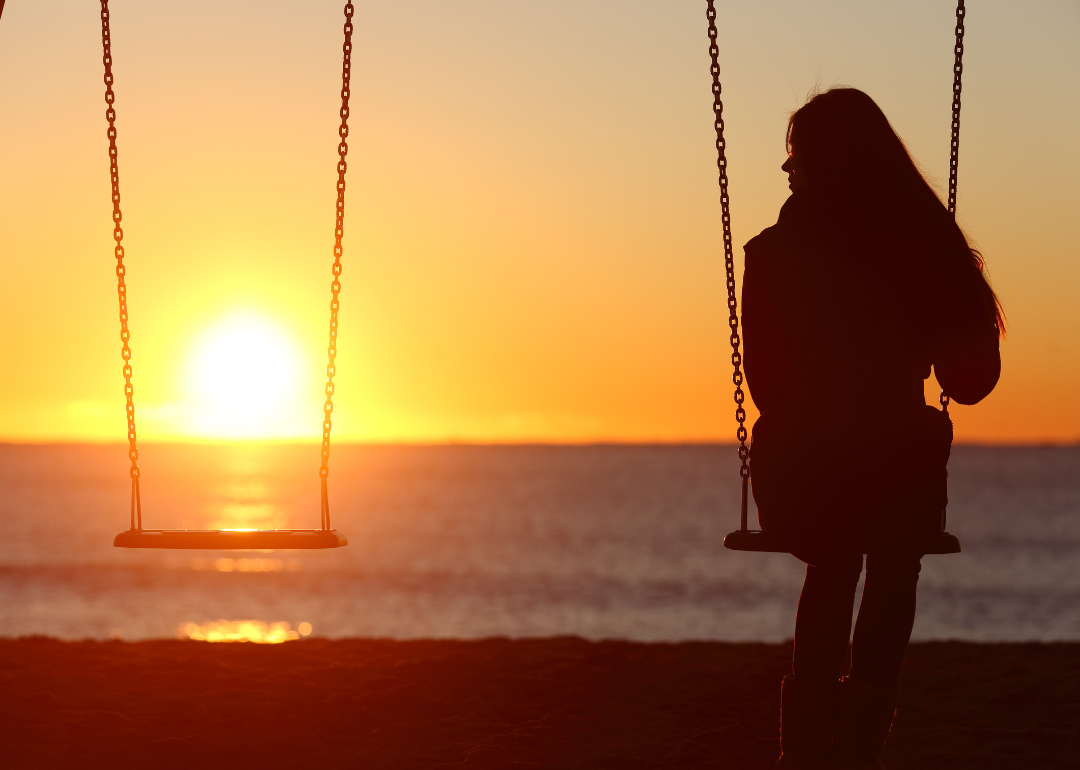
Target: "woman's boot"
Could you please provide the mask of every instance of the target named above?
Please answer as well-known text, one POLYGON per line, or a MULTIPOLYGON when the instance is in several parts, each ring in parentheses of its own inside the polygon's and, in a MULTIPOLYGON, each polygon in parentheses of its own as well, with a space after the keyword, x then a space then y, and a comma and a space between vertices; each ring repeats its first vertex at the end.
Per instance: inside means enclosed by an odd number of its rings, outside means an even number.
POLYGON ((880 758, 891 727, 896 708, 898 691, 876 687, 845 677, 840 684, 840 693, 834 741, 834 755, 843 768, 874 770, 883 768, 880 758))
POLYGON ((826 767, 832 743, 840 681, 826 682, 810 681, 790 675, 783 678, 781 696, 781 742, 782 754, 776 765, 777 769, 792 770, 808 770, 826 767))

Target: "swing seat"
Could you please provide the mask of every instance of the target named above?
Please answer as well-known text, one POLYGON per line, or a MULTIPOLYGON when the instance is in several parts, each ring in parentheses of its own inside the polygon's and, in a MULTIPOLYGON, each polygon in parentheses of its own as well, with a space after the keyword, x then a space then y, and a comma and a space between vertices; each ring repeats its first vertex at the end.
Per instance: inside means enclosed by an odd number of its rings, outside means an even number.
POLYGON ((348 544, 346 536, 336 530, 163 530, 130 529, 117 535, 114 540, 114 547, 129 548, 236 550, 322 549, 343 547, 348 544))
MULTIPOLYGON (((737 551, 790 553, 793 545, 788 539, 775 533, 748 530, 737 530, 728 534, 723 542, 725 548, 737 551)), ((919 550, 926 554, 948 554, 961 552, 959 540, 948 532, 942 531, 929 536, 919 543, 919 550)))

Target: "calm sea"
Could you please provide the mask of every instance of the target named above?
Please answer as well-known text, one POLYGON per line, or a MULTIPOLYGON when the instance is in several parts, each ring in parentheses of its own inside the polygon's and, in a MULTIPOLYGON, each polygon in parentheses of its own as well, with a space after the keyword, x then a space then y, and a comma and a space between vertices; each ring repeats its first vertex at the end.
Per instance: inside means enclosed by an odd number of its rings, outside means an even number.
MULTIPOLYGON (((780 640, 791 637, 803 566, 788 555, 732 553, 722 549, 722 537, 737 524, 737 462, 732 448, 720 446, 334 447, 332 459, 332 524, 350 538, 348 547, 329 551, 259 552, 138 551, 112 548, 112 536, 127 527, 127 474, 123 447, 0 445, 0 636, 43 634, 64 638, 144 638, 199 634, 219 621, 251 620, 336 637, 452 637, 576 635, 641 640, 780 640)), ((963 554, 925 557, 914 636, 919 639, 1018 640, 1080 640, 1080 448, 957 448, 951 463, 949 528, 962 539, 963 554)), ((316 527, 318 521, 317 446, 159 446, 142 449, 144 522, 146 527, 316 527)))

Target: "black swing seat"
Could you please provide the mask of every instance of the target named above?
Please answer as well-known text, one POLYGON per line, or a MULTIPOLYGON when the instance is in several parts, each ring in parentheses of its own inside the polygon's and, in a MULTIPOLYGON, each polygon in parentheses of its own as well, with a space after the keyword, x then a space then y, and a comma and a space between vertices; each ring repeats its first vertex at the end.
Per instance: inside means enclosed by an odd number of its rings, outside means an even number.
POLYGON ((348 544, 346 536, 336 530, 162 530, 130 529, 117 535, 114 540, 114 547, 131 548, 186 549, 238 550, 321 549, 342 547, 348 544))
MULTIPOLYGON (((730 550, 741 551, 789 553, 794 544, 780 534, 748 529, 746 530, 737 530, 728 534, 723 541, 724 547, 730 550)), ((918 549, 926 554, 948 554, 962 552, 959 540, 948 532, 942 531, 928 536, 918 544, 918 549)))

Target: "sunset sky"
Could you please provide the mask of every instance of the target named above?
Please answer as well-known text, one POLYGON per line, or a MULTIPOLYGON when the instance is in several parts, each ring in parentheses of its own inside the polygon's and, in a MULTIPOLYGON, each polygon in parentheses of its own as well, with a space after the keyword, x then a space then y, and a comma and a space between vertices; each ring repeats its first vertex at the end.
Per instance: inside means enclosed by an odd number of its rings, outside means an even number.
MULTIPOLYGON (((335 439, 357 441, 729 441, 734 433, 704 0, 419 0, 357 4, 335 439)), ((139 433, 145 440, 318 439, 332 254, 342 15, 339 1, 112 0, 120 169, 139 433), (257 384, 246 387, 241 369, 257 371, 257 384)), ((123 387, 113 265, 98 3, 91 0, 8 1, 0 23, 0 360, 0 441, 118 441, 124 438, 123 387)), ((967 15, 958 220, 986 257, 1010 322, 1001 385, 982 405, 953 409, 958 440, 986 442, 1080 441, 1080 151, 1080 6, 1075 1, 973 2, 967 15)), ((733 226, 741 276, 741 245, 774 220, 788 192, 783 172, 785 120, 815 86, 855 85, 875 97, 939 190, 947 181, 954 5, 949 2, 788 2, 718 2, 720 51, 729 147, 733 226)))

